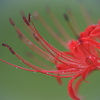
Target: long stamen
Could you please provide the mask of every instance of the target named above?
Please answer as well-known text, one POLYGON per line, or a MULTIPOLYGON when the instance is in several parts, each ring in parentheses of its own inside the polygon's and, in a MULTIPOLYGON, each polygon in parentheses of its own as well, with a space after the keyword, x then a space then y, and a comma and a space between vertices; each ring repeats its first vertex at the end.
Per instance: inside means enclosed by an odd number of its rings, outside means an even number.
POLYGON ((39 20, 47 30, 59 43, 66 48, 67 48, 66 44, 65 43, 59 36, 60 35, 57 35, 54 31, 45 21, 39 14, 38 15, 36 11, 34 14, 35 17, 39 19, 39 20))
POLYGON ((71 20, 70 19, 71 22, 74 27, 74 28, 77 33, 81 32, 76 20, 72 11, 70 10, 72 9, 67 9, 68 15, 69 15, 71 20))
MULTIPOLYGON (((45 48, 54 58, 63 63, 67 65, 67 63, 62 60, 61 60, 54 56, 55 55, 50 52, 51 49, 55 54, 56 52, 56 55, 58 55, 65 59, 71 61, 69 60, 73 61, 72 58, 62 55, 62 53, 48 43, 46 42, 38 32, 35 27, 34 25, 34 29, 29 23, 27 24, 28 21, 26 21, 27 19, 26 20, 24 16, 24 18, 26 23, 33 31, 36 38, 41 44, 42 42, 42 44, 45 48), (48 47, 48 48, 47 49, 47 47, 48 47)), ((76 62, 78 60, 73 60, 76 62)))
MULTIPOLYGON (((64 78, 73 77, 73 75, 68 75, 64 76, 52 75, 55 74, 62 74, 63 75, 62 71, 63 73, 63 69, 60 73, 60 71, 54 71, 42 70, 43 71, 29 69, 18 66, 5 61, 1 59, 0 60, 1 61, 16 68, 22 69, 27 71, 36 72, 40 72, 47 75, 55 77, 64 78), (51 73, 53 74, 48 74, 51 73)), ((64 69, 64 71, 65 71, 65 70, 64 69)))
POLYGON ((60 23, 53 12, 48 8, 47 7, 47 11, 50 17, 53 21, 56 26, 62 35, 66 40, 66 41, 70 40, 70 38, 68 34, 61 24, 60 23))
MULTIPOLYGON (((22 19, 25 20, 25 23, 30 27, 30 29, 32 29, 34 33, 33 34, 34 34, 34 36, 37 39, 37 41, 41 41, 42 44, 44 42, 48 46, 48 45, 51 47, 51 45, 45 41, 44 39, 41 37, 41 35, 38 33, 38 31, 36 30, 35 26, 33 27, 31 25, 29 25, 29 23, 27 23, 28 21, 26 21, 27 20, 25 17, 22 19), (42 41, 41 40, 42 40, 42 41)), ((59 52, 60 55, 60 52, 57 49, 55 49, 56 53, 59 52)))
MULTIPOLYGON (((32 38, 38 43, 40 47, 45 51, 45 50, 41 44, 40 42, 37 42, 38 41, 40 40, 37 38, 36 34, 33 33, 33 30, 28 29, 29 32, 32 38), (30 33, 30 31, 31 31, 31 32, 30 33), (34 37, 33 38, 33 36, 34 36, 34 37)), ((35 28, 34 24, 32 20, 32 16, 29 12, 28 18, 28 22, 32 25, 31 26, 35 28)), ((28 27, 27 26, 27 28, 28 28, 28 27)))
POLYGON ((68 14, 64 14, 64 17, 67 22, 68 25, 71 30, 76 38, 77 40, 78 36, 76 32, 71 24, 69 19, 67 15, 68 14))
MULTIPOLYGON (((33 50, 38 54, 42 56, 43 58, 48 59, 48 57, 52 57, 51 58, 53 57, 51 56, 47 53, 41 49, 37 46, 24 35, 17 27, 16 25, 15 27, 15 24, 10 17, 10 21, 11 23, 14 27, 18 34, 20 39, 29 47, 33 50)), ((26 20, 26 22, 27 22, 27 21, 26 20)))
POLYGON ((36 70, 40 71, 44 70, 43 69, 36 66, 30 63, 21 57, 15 52, 14 51, 11 47, 6 44, 1 44, 4 46, 8 48, 11 52, 12 53, 24 63, 30 67, 36 70))
MULTIPOLYGON (((28 62, 17 54, 13 51, 15 56, 19 58, 20 60, 31 68, 35 70, 33 70, 29 69, 18 66, 7 62, 1 59, 0 60, 1 61, 15 67, 21 69, 34 72, 40 72, 47 75, 55 77, 64 78, 73 77, 73 75, 69 75, 68 73, 68 75, 66 74, 65 73, 63 74, 63 70, 59 71, 51 71, 45 70, 34 65, 28 62), (58 74, 64 75, 65 74, 65 75, 66 76, 61 76, 49 74, 50 73, 58 74)), ((11 49, 10 50, 11 46, 10 48, 9 46, 5 44, 5 45, 2 46, 6 46, 10 51, 11 49)), ((11 52, 12 52, 12 51, 11 50, 11 52)), ((65 71, 65 70, 64 69, 64 71, 65 71)), ((66 71, 67 73, 67 70, 66 71)), ((77 73, 77 72, 76 71, 76 73, 77 73)))

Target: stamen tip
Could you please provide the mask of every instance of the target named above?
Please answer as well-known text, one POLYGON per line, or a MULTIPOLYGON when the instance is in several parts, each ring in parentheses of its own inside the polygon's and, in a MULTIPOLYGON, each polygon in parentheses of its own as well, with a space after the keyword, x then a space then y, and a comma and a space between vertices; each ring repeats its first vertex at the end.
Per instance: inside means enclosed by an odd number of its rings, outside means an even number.
POLYGON ((29 26, 30 25, 27 19, 25 19, 27 18, 23 16, 23 19, 25 23, 29 26))
POLYGON ((13 27, 14 25, 15 27, 15 24, 11 18, 9 18, 9 20, 13 27))
POLYGON ((28 15, 28 22, 32 21, 31 20, 31 16, 32 17, 30 13, 28 15))
POLYGON ((64 17, 66 21, 69 21, 69 19, 67 15, 68 14, 64 14, 64 17))
POLYGON ((4 46, 8 48, 12 54, 15 54, 14 50, 8 45, 3 43, 2 46, 4 46))
POLYGON ((31 18, 31 14, 29 12, 28 18, 28 22, 30 22, 31 18))
POLYGON ((2 43, 2 46, 9 46, 6 44, 2 43))

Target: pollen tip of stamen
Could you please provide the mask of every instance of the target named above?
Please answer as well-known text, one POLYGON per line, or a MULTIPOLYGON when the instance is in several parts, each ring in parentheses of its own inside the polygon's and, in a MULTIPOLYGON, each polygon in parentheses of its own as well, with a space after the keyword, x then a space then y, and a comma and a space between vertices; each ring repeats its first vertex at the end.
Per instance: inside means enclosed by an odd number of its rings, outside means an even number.
POLYGON ((33 14, 35 19, 37 19, 39 16, 38 12, 36 10, 33 14))
POLYGON ((69 19, 67 14, 64 14, 64 17, 66 21, 69 21, 69 19))
POLYGON ((29 26, 30 25, 28 21, 24 15, 23 18, 23 19, 25 23, 29 26))
POLYGON ((3 43, 2 46, 4 46, 8 48, 11 52, 12 54, 16 54, 15 53, 12 48, 8 45, 3 43))
POLYGON ((3 46, 6 44, 2 43, 2 47, 3 46))
POLYGON ((9 47, 7 44, 2 43, 2 47, 3 46, 9 47))
POLYGON ((28 22, 30 22, 31 18, 31 14, 29 12, 28 17, 28 22))
POLYGON ((15 24, 11 18, 9 18, 9 20, 12 26, 15 26, 15 24))

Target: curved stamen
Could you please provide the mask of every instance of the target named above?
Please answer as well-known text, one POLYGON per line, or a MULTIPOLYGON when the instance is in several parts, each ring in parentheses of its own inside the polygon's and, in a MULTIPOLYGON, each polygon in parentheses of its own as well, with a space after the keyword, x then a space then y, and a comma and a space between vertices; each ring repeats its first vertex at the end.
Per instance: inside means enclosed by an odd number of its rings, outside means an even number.
MULTIPOLYGON (((42 72, 42 73, 47 74, 46 72, 48 71, 41 68, 40 68, 28 62, 29 62, 22 58, 21 56, 18 55, 14 50, 9 46, 7 44, 1 44, 6 47, 11 51, 11 53, 12 53, 24 63, 29 66, 31 68, 38 71, 38 72, 42 72), (45 72, 46 71, 46 72, 45 72)), ((75 69, 73 69, 74 72, 75 73, 71 72, 72 71, 72 69, 66 70, 66 71, 64 70, 65 72, 70 71, 71 74, 73 74, 76 73, 78 71, 76 70, 76 72, 75 72, 75 69)), ((61 70, 61 72, 63 72, 63 70, 61 70)), ((62 76, 59 76, 59 77, 62 77, 62 76)), ((67 73, 64 74, 66 75, 67 73)), ((65 78, 66 76, 64 76, 65 78)), ((60 72, 60 71, 57 71, 60 72)), ((62 74, 63 75, 63 73, 62 74)), ((81 71, 80 71, 81 72, 81 71)), ((58 74, 59 74, 59 73, 58 74)), ((68 77, 69 77, 69 76, 68 77)))
MULTIPOLYGON (((56 53, 56 55, 60 55, 62 58, 66 59, 66 60, 73 61, 73 62, 76 62, 77 60, 74 60, 69 57, 62 55, 62 53, 58 50, 52 46, 48 42, 43 39, 42 36, 38 33, 38 31, 36 30, 35 25, 34 28, 31 25, 29 25, 29 23, 28 24, 26 23, 33 31, 35 34, 36 39, 38 39, 38 41, 42 41, 40 43, 42 43, 42 44, 50 54, 52 54, 53 57, 55 56, 50 51, 48 51, 48 48, 50 48, 50 50, 51 50, 56 53), (47 48, 47 47, 49 47, 47 48), (46 46, 45 45, 46 45, 46 46)), ((68 64, 62 61, 63 61, 55 57, 59 61, 65 64, 68 64)), ((25 19, 25 23, 27 19, 24 18, 25 19)))
MULTIPOLYGON (((53 60, 53 57, 41 49, 37 46, 25 36, 15 24, 11 18, 10 17, 10 21, 11 23, 14 27, 18 34, 20 39, 30 48, 38 54, 42 56, 44 58, 48 60, 48 57, 51 57, 53 60)), ((28 24, 28 21, 27 22, 28 24)))

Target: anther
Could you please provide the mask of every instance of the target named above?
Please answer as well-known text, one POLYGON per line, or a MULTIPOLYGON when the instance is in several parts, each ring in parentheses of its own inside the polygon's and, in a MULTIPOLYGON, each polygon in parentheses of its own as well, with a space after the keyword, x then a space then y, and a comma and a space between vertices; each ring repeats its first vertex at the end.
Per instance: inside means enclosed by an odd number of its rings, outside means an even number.
POLYGON ((9 20, 13 27, 14 25, 15 27, 15 24, 11 18, 9 18, 9 20))
POLYGON ((23 19, 25 23, 29 26, 30 25, 27 19, 25 19, 27 18, 23 16, 23 19))
POLYGON ((31 14, 29 12, 28 18, 28 22, 30 22, 31 18, 31 14))
POLYGON ((8 48, 10 50, 12 54, 15 54, 14 50, 9 46, 6 44, 2 44, 2 46, 4 46, 8 48))
POLYGON ((76 38, 77 40, 78 36, 76 32, 71 24, 69 19, 67 15, 68 14, 64 14, 64 17, 67 22, 69 27, 72 31, 76 38))
POLYGON ((3 43, 2 46, 10 47, 8 45, 3 43))
POLYGON ((66 21, 69 21, 69 19, 67 15, 68 14, 64 14, 64 19, 65 17, 66 21))

